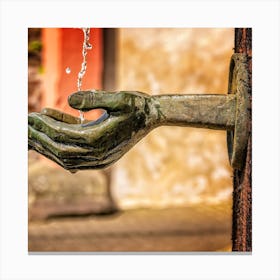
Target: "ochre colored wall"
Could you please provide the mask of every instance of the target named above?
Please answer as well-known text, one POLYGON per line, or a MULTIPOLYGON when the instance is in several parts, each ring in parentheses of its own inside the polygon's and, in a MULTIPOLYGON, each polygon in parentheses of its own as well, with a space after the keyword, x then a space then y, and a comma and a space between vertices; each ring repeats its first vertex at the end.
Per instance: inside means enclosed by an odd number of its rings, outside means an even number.
MULTIPOLYGON (((228 159, 226 141, 226 132, 194 128, 170 127, 160 127, 152 132, 142 140, 118 162, 112 168, 113 172, 112 187, 115 198, 121 208, 150 207, 163 207, 196 204, 202 209, 204 204, 217 204, 228 201, 230 205, 232 197, 232 171, 228 159)), ((229 61, 233 51, 234 34, 233 29, 165 28, 126 28, 119 31, 118 78, 118 89, 143 91, 149 94, 184 93, 227 93, 229 61)))

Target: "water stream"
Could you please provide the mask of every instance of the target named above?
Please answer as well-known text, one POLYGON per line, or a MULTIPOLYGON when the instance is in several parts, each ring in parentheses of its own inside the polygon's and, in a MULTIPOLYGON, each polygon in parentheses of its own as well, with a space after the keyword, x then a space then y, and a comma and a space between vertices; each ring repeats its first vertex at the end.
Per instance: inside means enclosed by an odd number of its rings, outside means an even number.
MULTIPOLYGON (((82 52, 83 60, 81 65, 81 69, 79 73, 78 72, 77 87, 78 91, 81 91, 82 83, 82 79, 86 72, 87 64, 87 51, 92 49, 92 45, 89 43, 90 29, 91 28, 82 28, 84 34, 84 38, 82 52)), ((79 110, 81 123, 84 121, 84 114, 81 110, 80 112, 79 110)))
MULTIPOLYGON (((92 46, 89 41, 90 35, 90 28, 82 28, 83 34, 84 34, 84 38, 82 50, 82 54, 83 60, 81 65, 81 69, 78 74, 77 85, 78 92, 79 91, 81 91, 82 85, 82 80, 86 72, 87 66, 87 51, 92 49, 92 46)), ((81 110, 80 112, 79 110, 81 123, 83 123, 84 119, 84 114, 81 110)), ((68 66, 65 70, 66 74, 70 74, 71 72, 71 68, 69 67, 68 66)))

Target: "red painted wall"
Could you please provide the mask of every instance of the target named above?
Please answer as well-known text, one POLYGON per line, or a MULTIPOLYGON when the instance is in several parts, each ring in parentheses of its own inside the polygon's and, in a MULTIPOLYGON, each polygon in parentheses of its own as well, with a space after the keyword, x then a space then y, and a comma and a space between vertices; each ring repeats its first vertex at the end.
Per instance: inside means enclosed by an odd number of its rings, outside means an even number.
MULTIPOLYGON (((82 48, 84 37, 82 29, 78 28, 44 28, 42 31, 42 40, 43 46, 42 59, 44 75, 44 91, 42 101, 42 107, 49 107, 56 108, 76 116, 79 116, 78 111, 71 108, 68 104, 67 99, 70 94, 77 91, 77 77, 80 70, 83 59, 82 54, 82 48), (67 75, 66 70, 67 66, 71 68, 71 73, 67 75)), ((91 28, 90 33, 90 42, 93 47, 87 54, 87 69, 82 81, 82 90, 89 89, 102 89, 102 83, 103 60, 102 45, 102 29, 98 28, 91 28)), ((86 114, 86 117, 90 119, 94 119, 99 116, 99 111, 95 112, 90 112, 86 114)))

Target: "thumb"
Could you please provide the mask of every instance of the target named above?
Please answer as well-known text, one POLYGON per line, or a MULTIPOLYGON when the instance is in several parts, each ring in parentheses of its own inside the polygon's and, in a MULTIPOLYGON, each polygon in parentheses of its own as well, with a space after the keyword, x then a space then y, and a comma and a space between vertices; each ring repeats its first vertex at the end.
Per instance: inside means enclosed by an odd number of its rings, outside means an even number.
POLYGON ((88 91, 81 91, 74 93, 68 97, 68 103, 72 108, 77 109, 84 111, 88 111, 94 109, 100 108, 104 109, 108 111, 125 111, 130 110, 131 99, 135 97, 127 92, 117 92, 95 91, 88 91))

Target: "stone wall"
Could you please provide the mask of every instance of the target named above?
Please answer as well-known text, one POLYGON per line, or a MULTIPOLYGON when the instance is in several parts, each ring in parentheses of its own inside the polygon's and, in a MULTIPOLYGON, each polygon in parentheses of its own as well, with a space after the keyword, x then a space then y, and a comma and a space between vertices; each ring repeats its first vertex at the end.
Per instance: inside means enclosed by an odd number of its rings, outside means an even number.
MULTIPOLYGON (((165 207, 205 203, 214 204, 231 200, 232 187, 231 176, 232 171, 228 161, 225 132, 202 129, 175 127, 160 127, 152 132, 141 141, 118 162, 112 167, 112 190, 115 199, 120 208, 151 207, 165 207)), ((227 93, 228 71, 230 57, 233 52, 234 29, 185 29, 181 28, 171 29, 164 28, 130 29, 119 29, 118 62, 118 87, 122 90, 139 90, 150 94, 183 93, 227 93)))

